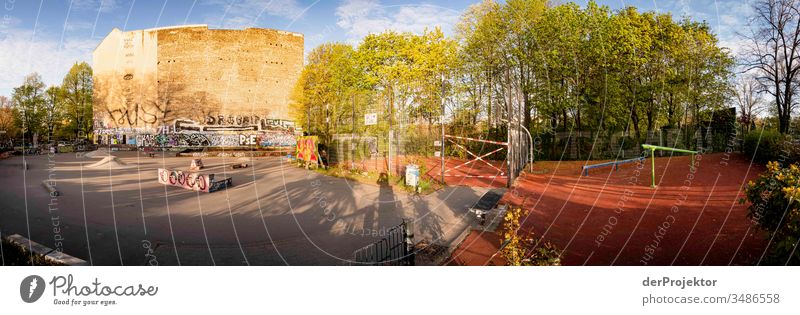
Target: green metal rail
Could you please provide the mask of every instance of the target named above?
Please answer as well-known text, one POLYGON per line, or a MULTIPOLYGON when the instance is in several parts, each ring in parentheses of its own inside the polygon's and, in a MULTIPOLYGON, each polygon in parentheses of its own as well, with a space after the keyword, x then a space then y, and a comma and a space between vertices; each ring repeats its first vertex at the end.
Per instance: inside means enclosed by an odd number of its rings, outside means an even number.
POLYGON ((695 161, 695 155, 699 153, 696 151, 681 149, 665 147, 646 144, 641 144, 642 148, 646 150, 650 150, 652 171, 652 182, 651 187, 654 188, 656 187, 655 180, 655 156, 654 154, 655 150, 671 151, 674 152, 687 153, 691 154, 691 162, 690 167, 694 167, 695 161))

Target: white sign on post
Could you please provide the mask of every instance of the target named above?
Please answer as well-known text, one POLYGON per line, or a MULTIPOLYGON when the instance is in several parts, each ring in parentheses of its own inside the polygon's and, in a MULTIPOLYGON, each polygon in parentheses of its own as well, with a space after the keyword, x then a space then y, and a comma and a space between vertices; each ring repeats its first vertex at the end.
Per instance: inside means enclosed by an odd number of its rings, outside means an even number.
POLYGON ((441 146, 441 141, 437 141, 439 140, 435 141, 434 142, 434 146, 437 147, 441 146))
POLYGON ((364 115, 365 125, 369 126, 372 125, 376 125, 377 123, 377 113, 368 113, 364 115))

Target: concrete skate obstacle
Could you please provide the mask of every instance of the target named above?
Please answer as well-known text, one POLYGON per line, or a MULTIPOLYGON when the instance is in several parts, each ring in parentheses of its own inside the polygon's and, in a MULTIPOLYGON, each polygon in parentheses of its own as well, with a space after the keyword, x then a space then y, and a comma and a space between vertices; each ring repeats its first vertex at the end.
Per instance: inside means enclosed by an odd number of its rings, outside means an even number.
POLYGON ((101 147, 97 149, 97 150, 89 152, 85 154, 84 153, 84 157, 93 158, 104 158, 108 156, 111 156, 111 153, 108 148, 102 147, 101 147))
POLYGON ((209 193, 225 189, 232 186, 232 177, 218 177, 213 174, 203 174, 191 172, 186 172, 179 170, 170 170, 162 168, 158 168, 158 182, 165 185, 180 187, 185 189, 209 193))
POLYGON ((87 168, 92 168, 113 169, 124 169, 136 167, 135 165, 130 165, 121 160, 115 156, 110 155, 105 157, 101 160, 95 163, 88 165, 87 168))

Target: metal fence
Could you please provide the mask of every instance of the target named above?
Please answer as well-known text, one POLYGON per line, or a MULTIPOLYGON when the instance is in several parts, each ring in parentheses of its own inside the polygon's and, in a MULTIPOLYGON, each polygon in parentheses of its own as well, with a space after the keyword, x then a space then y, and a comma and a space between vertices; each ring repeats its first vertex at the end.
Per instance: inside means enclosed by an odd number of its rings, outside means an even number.
POLYGON ((409 233, 409 222, 404 222, 388 230, 385 238, 354 251, 351 265, 403 266, 413 266, 415 258, 412 250, 413 242, 413 232, 409 233))

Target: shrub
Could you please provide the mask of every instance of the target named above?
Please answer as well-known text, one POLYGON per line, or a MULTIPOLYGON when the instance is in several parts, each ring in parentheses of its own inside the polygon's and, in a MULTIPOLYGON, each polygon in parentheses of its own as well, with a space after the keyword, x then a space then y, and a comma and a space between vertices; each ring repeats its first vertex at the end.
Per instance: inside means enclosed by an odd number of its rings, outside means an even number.
POLYGON ((785 136, 774 130, 755 130, 750 132, 745 136, 744 143, 744 151, 749 157, 753 157, 755 162, 764 163, 771 161, 775 161, 779 160, 783 149, 784 148, 785 136))
POLYGON ((520 219, 528 212, 520 208, 510 209, 505 215, 502 231, 503 244, 501 244, 501 254, 508 266, 553 266, 560 265, 560 259, 562 252, 549 242, 543 241, 537 245, 534 236, 533 232, 525 232, 520 229, 520 219))
POLYGON ((770 247, 771 255, 765 262, 769 264, 790 264, 795 265, 800 263, 800 251, 797 251, 797 243, 800 236, 800 190, 800 168, 796 163, 782 169, 777 162, 768 162, 767 171, 754 181, 750 181, 746 187, 746 196, 750 204, 748 208, 748 216, 762 228, 770 233, 774 233, 774 239, 770 247))

